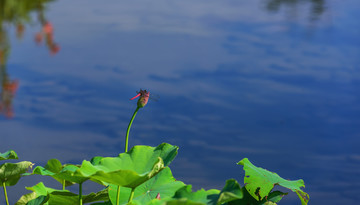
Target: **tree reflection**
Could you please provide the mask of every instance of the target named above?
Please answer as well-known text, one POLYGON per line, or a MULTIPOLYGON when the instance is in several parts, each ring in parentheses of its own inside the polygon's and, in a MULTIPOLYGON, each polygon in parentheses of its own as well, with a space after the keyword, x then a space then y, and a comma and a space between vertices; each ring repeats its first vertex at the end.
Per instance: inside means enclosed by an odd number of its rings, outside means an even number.
POLYGON ((11 48, 8 32, 13 26, 15 29, 17 39, 22 39, 26 29, 27 24, 41 23, 41 30, 35 34, 35 40, 39 45, 45 38, 45 43, 47 46, 50 54, 56 54, 60 49, 54 40, 54 30, 51 23, 45 18, 44 12, 46 4, 54 0, 0 0, 0 86, 0 115, 2 114, 9 118, 13 117, 14 113, 12 107, 12 103, 19 84, 19 80, 11 80, 11 79, 7 71, 7 61, 11 48), (35 13, 38 18, 34 21, 31 16, 35 13))
POLYGON ((302 3, 310 3, 311 7, 310 8, 310 20, 313 21, 317 20, 325 11, 326 10, 325 1, 326 0, 266 0, 266 7, 269 11, 273 11, 275 12, 279 11, 282 6, 290 7, 291 8, 295 10, 298 5, 302 3))

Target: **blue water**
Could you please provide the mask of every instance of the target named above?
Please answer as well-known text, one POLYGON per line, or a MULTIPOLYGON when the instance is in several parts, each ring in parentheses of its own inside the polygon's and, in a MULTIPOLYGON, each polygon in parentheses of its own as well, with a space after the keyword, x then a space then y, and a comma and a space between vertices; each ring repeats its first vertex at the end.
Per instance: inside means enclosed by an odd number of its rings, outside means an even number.
MULTIPOLYGON (((26 24, 23 39, 17 39, 14 25, 6 24, 11 49, 6 64, 7 76, 12 80, 17 79, 20 84, 12 101, 14 116, 10 118, 0 113, 0 153, 13 148, 21 158, 43 166, 49 158, 58 158, 61 162, 77 163, 95 156, 114 156, 123 151, 125 134, 128 123, 137 103, 129 100, 141 87, 161 97, 158 101, 151 101, 138 114, 131 129, 130 146, 142 144, 154 146, 164 142, 180 146, 179 154, 170 166, 175 177, 196 189, 223 188, 226 179, 234 178, 242 182, 244 174, 241 166, 235 164, 246 156, 256 165, 275 172, 287 179, 304 179, 306 187, 304 191, 310 195, 310 204, 356 204, 360 199, 360 15, 360 4, 358 0, 339 1, 333 0, 314 1, 306 0, 200 1, 118 1, 112 0, 105 3, 93 0, 79 1, 62 0, 46 4, 44 15, 54 28, 53 40, 61 48, 55 55, 51 55, 44 41, 38 46, 34 41, 34 35, 42 29, 34 11, 32 23, 26 24)), ((10 197, 13 202, 26 192, 23 186, 32 186, 44 178, 30 179, 23 178, 16 187, 9 187, 10 197)), ((280 204, 301 204, 295 193, 285 197, 280 204)))

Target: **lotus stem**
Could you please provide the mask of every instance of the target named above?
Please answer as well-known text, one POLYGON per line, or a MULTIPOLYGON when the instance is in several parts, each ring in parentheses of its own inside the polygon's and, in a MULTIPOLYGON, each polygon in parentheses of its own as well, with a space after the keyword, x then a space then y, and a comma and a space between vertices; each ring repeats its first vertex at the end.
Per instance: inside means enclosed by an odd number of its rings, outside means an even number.
POLYGON ((133 188, 132 188, 130 196, 128 202, 129 203, 132 201, 134 194, 135 189, 133 188))
POLYGON ((84 204, 82 202, 82 183, 79 183, 79 205, 80 205, 84 204))
POLYGON ((66 182, 64 179, 62 185, 62 190, 65 190, 65 186, 66 182))
POLYGON ((3 185, 4 192, 6 203, 8 205, 9 205, 7 193, 6 188, 5 182, 4 181, 2 185, 3 185))
POLYGON ((128 150, 128 142, 130 129, 132 125, 134 119, 137 113, 140 108, 141 107, 137 107, 133 114, 128 126, 126 135, 125 146, 125 152, 129 151, 128 150))
MULTIPOLYGON (((128 150, 128 145, 129 133, 134 119, 137 113, 140 108, 141 107, 137 107, 133 114, 128 126, 126 135, 125 144, 125 152, 129 151, 128 150)), ((117 192, 116 205, 119 205, 120 190, 120 186, 117 187, 117 192)))
POLYGON ((117 205, 119 205, 120 189, 120 187, 118 184, 117 191, 116 204, 117 205))

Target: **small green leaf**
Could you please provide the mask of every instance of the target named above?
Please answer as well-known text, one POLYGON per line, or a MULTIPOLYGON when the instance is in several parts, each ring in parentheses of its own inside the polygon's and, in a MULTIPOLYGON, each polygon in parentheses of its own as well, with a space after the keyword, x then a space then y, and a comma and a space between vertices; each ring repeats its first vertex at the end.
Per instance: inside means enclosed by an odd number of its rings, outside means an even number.
POLYGON ((48 161, 48 162, 45 166, 45 167, 38 166, 33 170, 33 174, 36 174, 46 176, 50 176, 62 184, 63 184, 65 180, 65 186, 69 186, 74 184, 75 183, 82 183, 89 179, 89 177, 85 177, 81 175, 77 175, 76 172, 79 168, 79 166, 70 164, 61 165, 60 161, 56 159, 52 159, 48 161))
MULTIPOLYGON (((208 196, 207 192, 203 189, 199 190, 195 192, 192 192, 192 185, 188 185, 178 190, 173 198, 180 199, 186 199, 186 201, 193 202, 201 203, 203 204, 207 204, 209 200, 208 200, 207 196, 208 196)), ((183 203, 182 201, 181 203, 183 203)))
POLYGON ((214 189, 210 189, 212 190, 208 190, 206 191, 207 195, 207 196, 208 203, 206 204, 215 205, 216 205, 217 201, 218 201, 220 193, 220 190, 214 189))
POLYGON ((270 193, 266 199, 263 199, 263 201, 270 201, 276 203, 278 203, 283 197, 284 196, 288 194, 286 193, 285 193, 278 191, 274 191, 270 193))
POLYGON ((240 199, 228 202, 228 205, 263 205, 263 201, 258 201, 249 194, 245 187, 242 187, 242 190, 241 188, 243 195, 244 196, 240 199))
POLYGON ((22 196, 21 197, 15 204, 16 205, 25 205, 30 201, 34 199, 36 199, 36 197, 37 197, 35 192, 31 192, 31 193, 26 194, 22 196))
POLYGON ((62 184, 65 182, 65 186, 69 186, 75 184, 75 182, 64 179, 64 178, 68 178, 67 177, 63 175, 71 175, 72 172, 71 171, 67 173, 61 173, 62 171, 64 172, 67 170, 76 170, 78 167, 74 165, 67 164, 63 165, 61 163, 58 159, 50 159, 45 166, 45 167, 38 166, 34 169, 32 174, 36 174, 46 176, 50 176, 62 184), (70 166, 70 168, 64 168, 68 166, 70 166))
POLYGON ((64 167, 58 159, 52 159, 48 160, 48 161, 44 168, 47 170, 48 170, 54 173, 58 173, 61 172, 61 171, 64 167))
POLYGON ((40 196, 36 198, 31 200, 27 203, 25 204, 28 205, 42 205, 46 203, 49 199, 49 196, 40 196))
POLYGON ((83 203, 89 203, 99 201, 108 201, 109 199, 108 188, 104 189, 100 191, 95 193, 91 193, 87 195, 86 194, 83 198, 83 203))
POLYGON ((0 182, 3 183, 5 182, 5 185, 8 186, 12 186, 16 184, 21 177, 21 174, 25 173, 27 171, 32 168, 33 163, 32 163, 28 161, 21 161, 23 162, 15 163, 5 163, 0 165, 0 182))
POLYGON ((243 194, 240 186, 236 180, 235 179, 231 179, 226 181, 226 185, 225 186, 220 193, 216 204, 218 205, 222 204, 239 199, 243 198, 243 194))
POLYGON ((10 151, 6 151, 5 153, 0 153, 0 160, 5 160, 14 159, 18 159, 18 157, 15 151, 11 150, 8 150, 10 151))
POLYGON ((308 194, 302 191, 300 187, 305 187, 303 180, 298 180, 294 181, 286 180, 282 178, 277 174, 255 166, 246 158, 237 163, 244 166, 245 173, 244 184, 245 182, 245 187, 250 194, 252 196, 260 202, 264 197, 268 196, 270 192, 274 187, 275 185, 279 185, 283 187, 287 188, 297 193, 303 205, 307 205, 309 198, 308 194))

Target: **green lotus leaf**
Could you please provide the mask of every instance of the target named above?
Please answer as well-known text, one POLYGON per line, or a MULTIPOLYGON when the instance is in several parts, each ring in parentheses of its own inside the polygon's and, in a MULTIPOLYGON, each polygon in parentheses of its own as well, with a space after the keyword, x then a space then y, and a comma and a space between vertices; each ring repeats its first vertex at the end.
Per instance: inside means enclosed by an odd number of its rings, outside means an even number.
POLYGON ((243 194, 240 186, 236 180, 234 179, 229 179, 231 180, 227 180, 225 186, 220 193, 217 201, 216 204, 217 205, 223 204, 228 202, 243 198, 243 194))
POLYGON ((204 203, 200 202, 196 202, 185 198, 181 198, 181 199, 162 200, 160 200, 154 199, 147 204, 148 205, 207 205, 204 203))
POLYGON ((220 191, 215 189, 207 190, 208 191, 203 190, 203 189, 196 192, 192 192, 191 189, 191 185, 187 185, 189 186, 183 187, 176 192, 176 196, 172 198, 167 198, 159 200, 157 199, 153 199, 152 201, 148 202, 148 205, 204 205, 206 204, 211 205, 216 204, 217 200, 219 197, 220 191), (180 197, 181 198, 176 198, 176 197, 180 197))
POLYGON ((129 152, 120 154, 118 157, 97 157, 89 162, 84 160, 77 173, 84 176, 90 177, 93 181, 117 185, 123 187, 134 188, 145 182, 153 177, 167 166, 175 158, 178 148, 179 147, 164 143, 156 147, 144 146, 134 146, 129 152))
POLYGON ((61 171, 66 165, 63 166, 59 160, 57 159, 49 159, 47 163, 44 168, 49 171, 54 172, 52 173, 57 173, 61 172, 61 171))
POLYGON ((243 198, 241 198, 241 199, 228 202, 228 205, 250 205, 248 204, 255 205, 265 205, 270 203, 274 203, 275 204, 282 199, 283 196, 287 194, 282 192, 278 191, 271 192, 268 196, 261 201, 257 201, 256 199, 249 194, 245 187, 242 187, 243 198))
MULTIPOLYGON (((49 204, 57 204, 55 205, 62 204, 78 204, 79 198, 79 196, 78 195, 67 191, 63 191, 59 190, 60 191, 55 191, 50 193, 49 196, 49 204)), ((105 189, 101 191, 96 193, 92 193, 88 195, 86 195, 82 197, 83 201, 84 204, 98 201, 107 201, 108 199, 108 193, 107 189, 105 189)))
POLYGON ((263 199, 263 202, 268 201, 275 203, 278 203, 283 197, 284 196, 288 194, 286 193, 285 193, 278 191, 274 191, 272 192, 268 195, 267 200, 265 199, 263 199))
POLYGON ((5 163, 0 165, 0 181, 1 183, 5 183, 6 186, 12 186, 16 184, 21 177, 21 174, 25 173, 27 171, 32 168, 33 163, 28 161, 21 161, 23 162, 15 163, 5 163))
POLYGON ((255 166, 246 158, 245 158, 237 164, 243 165, 245 172, 245 177, 244 179, 245 187, 252 197, 260 201, 264 198, 269 195, 270 191, 274 188, 275 185, 279 185, 283 187, 287 188, 297 193, 303 205, 307 204, 309 200, 309 195, 301 190, 301 187, 305 187, 303 180, 289 181, 291 180, 285 180, 275 173, 266 170, 255 166))
POLYGON ((31 193, 26 194, 22 196, 21 197, 15 204, 16 205, 25 205, 29 202, 36 199, 37 197, 36 193, 35 192, 31 192, 31 193))
POLYGON ((69 164, 62 165, 60 161, 57 159, 50 159, 45 166, 45 167, 38 166, 34 169, 32 174, 36 174, 46 176, 50 176, 62 184, 65 182, 65 186, 69 186, 79 182, 82 180, 77 180, 73 181, 67 180, 67 175, 71 175, 71 173, 78 169, 78 166, 69 164))
POLYGON ((6 151, 5 153, 0 153, 0 160, 5 160, 14 159, 18 159, 18 157, 15 151, 11 150, 8 150, 10 151, 6 151))
MULTIPOLYGON (((58 190, 47 187, 41 182, 32 187, 27 187, 25 188, 33 192, 25 195, 21 197, 15 205, 28 205, 30 202, 34 204, 39 204, 47 202, 46 204, 66 205, 71 204, 77 204, 79 200, 79 196, 66 190, 58 190)), ((91 193, 87 195, 82 196, 83 203, 89 203, 99 201, 108 201, 108 188, 103 190, 96 193, 91 193)))
MULTIPOLYGON (((164 164, 161 158, 158 157, 157 161, 153 161, 154 164, 145 172, 141 172, 139 173, 135 171, 131 170, 122 170, 120 165, 123 161, 119 157, 114 158, 104 158, 102 161, 104 162, 100 165, 94 166, 88 161, 84 161, 80 169, 75 173, 82 176, 86 176, 92 180, 104 184, 103 182, 118 185, 124 187, 134 188, 153 177, 164 168, 164 164)), ((138 161, 129 161, 125 161, 127 162, 134 163, 138 163, 138 161)))
MULTIPOLYGON (((152 166, 152 161, 156 160, 159 156, 164 161, 164 166, 168 166, 177 155, 178 147, 176 146, 165 143, 163 143, 155 147, 141 145, 135 146, 127 153, 121 153, 118 157, 124 161, 119 165, 123 169, 127 169, 134 170, 142 172, 148 170, 149 166, 152 166), (135 159, 138 163, 134 163, 128 162, 135 159)), ((111 157, 95 157, 90 161, 94 165, 100 165, 104 163, 104 159, 113 158, 111 157)))
POLYGON ((114 205, 110 202, 112 201, 105 201, 107 202, 101 202, 93 203, 90 205, 114 205))
POLYGON ((40 196, 36 198, 31 200, 30 201, 25 204, 27 205, 42 205, 46 203, 49 199, 49 196, 40 196))
POLYGON ((207 204, 216 205, 217 202, 219 198, 219 195, 221 191, 216 189, 211 189, 206 191, 207 195, 208 202, 207 203, 207 204))
MULTIPOLYGON (((185 185, 182 181, 177 181, 173 176, 169 167, 167 167, 154 177, 139 186, 135 189, 133 201, 138 201, 142 204, 145 204, 156 198, 157 195, 160 194, 161 199, 165 199, 173 197, 176 191, 185 185)), ((120 201, 119 199, 120 204, 126 204, 130 196, 131 188, 121 187, 120 190, 120 201)), ((110 185, 109 192, 109 198, 114 205, 116 203, 117 189, 117 185, 110 185)))
POLYGON ((58 173, 54 175, 54 178, 80 184, 88 180, 89 180, 90 177, 88 176, 83 176, 85 175, 81 174, 80 167, 76 165, 65 165, 63 169, 58 173))
POLYGON ((179 204, 194 202, 202 204, 208 204, 208 201, 210 204, 210 200, 208 198, 208 193, 203 189, 199 190, 195 192, 192 192, 192 185, 188 185, 178 190, 173 198, 178 199, 183 199, 175 203, 181 203, 179 204), (184 200, 185 199, 187 200, 184 200))

